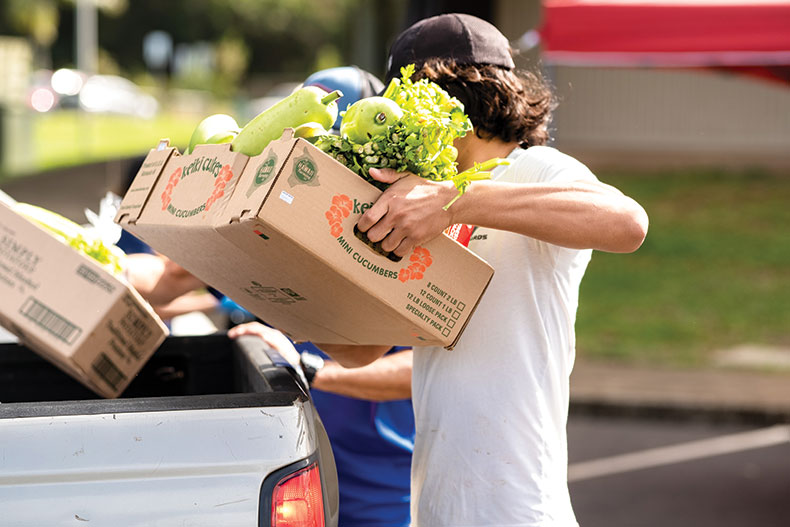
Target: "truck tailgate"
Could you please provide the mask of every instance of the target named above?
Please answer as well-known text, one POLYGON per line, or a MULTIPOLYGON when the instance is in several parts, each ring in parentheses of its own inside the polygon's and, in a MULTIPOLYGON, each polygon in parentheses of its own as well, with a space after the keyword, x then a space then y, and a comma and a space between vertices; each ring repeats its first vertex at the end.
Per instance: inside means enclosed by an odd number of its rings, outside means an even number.
MULTIPOLYGON (((7 400, 17 394, 16 402, 0 404, 0 516, 2 525, 35 527, 65 525, 136 526, 268 526, 270 517, 272 478, 315 463, 320 471, 328 526, 336 524, 337 502, 336 475, 326 434, 310 399, 286 368, 274 363, 258 341, 229 342, 224 336, 199 341, 192 338, 165 342, 171 347, 157 353, 121 399, 102 399, 25 401, 18 398, 31 386, 11 390, 7 382, 0 392, 7 400), (170 395, 146 397, 146 392, 170 393, 170 395), (209 350, 199 349, 211 342, 209 350)), ((18 365, 23 360, 37 362, 22 351, 0 344, 0 365, 5 382, 16 364, 17 377, 10 381, 28 382, 35 377, 38 383, 52 375, 62 394, 82 389, 42 363, 26 370, 18 365)), ((39 393, 49 389, 39 384, 39 393)))

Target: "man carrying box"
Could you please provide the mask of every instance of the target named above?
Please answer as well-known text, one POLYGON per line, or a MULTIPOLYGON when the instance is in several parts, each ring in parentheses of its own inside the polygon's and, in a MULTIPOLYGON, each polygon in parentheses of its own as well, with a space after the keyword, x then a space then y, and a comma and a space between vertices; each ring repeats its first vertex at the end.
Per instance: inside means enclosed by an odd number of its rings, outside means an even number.
MULTIPOLYGON (((417 430, 412 471, 412 521, 414 526, 576 526, 567 486, 567 423, 569 380, 575 354, 574 324, 580 283, 593 249, 622 253, 636 251, 646 235, 648 218, 641 206, 613 187, 602 184, 585 165, 549 146, 547 128, 555 98, 538 75, 517 73, 507 39, 492 24, 468 15, 448 14, 422 20, 399 34, 390 51, 387 79, 399 76, 401 66, 416 64, 415 80, 426 76, 462 102, 475 130, 456 142, 459 171, 494 157, 509 158, 511 164, 494 170, 490 181, 475 181, 447 211, 442 207, 458 194, 452 183, 426 180, 411 174, 371 169, 370 176, 391 185, 358 222, 358 228, 383 249, 403 257, 453 224, 476 225, 468 247, 494 267, 495 274, 475 313, 452 351, 437 347, 414 347, 413 396, 417 430)), ((343 365, 361 366, 377 358, 387 347, 326 345, 321 347, 343 365)))

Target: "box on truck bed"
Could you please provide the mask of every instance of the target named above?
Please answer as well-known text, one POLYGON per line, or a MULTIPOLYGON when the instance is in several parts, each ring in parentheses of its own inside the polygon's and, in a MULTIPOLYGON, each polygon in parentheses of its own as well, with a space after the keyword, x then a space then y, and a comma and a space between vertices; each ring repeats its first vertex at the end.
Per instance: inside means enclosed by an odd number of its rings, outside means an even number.
POLYGON ((138 292, 120 276, 116 276, 94 260, 60 241, 39 225, 17 213, 10 202, 0 201, 0 324, 16 335, 31 348, 98 394, 107 397, 116 397, 123 391, 168 334, 168 329, 138 292))

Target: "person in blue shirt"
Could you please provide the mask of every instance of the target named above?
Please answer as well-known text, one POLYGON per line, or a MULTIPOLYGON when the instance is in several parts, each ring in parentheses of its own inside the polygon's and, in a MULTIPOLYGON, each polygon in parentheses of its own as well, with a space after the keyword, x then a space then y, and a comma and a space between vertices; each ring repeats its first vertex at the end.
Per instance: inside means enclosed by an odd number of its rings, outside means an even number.
POLYGON ((337 466, 339 489, 339 524, 344 527, 380 526, 405 527, 410 524, 410 475, 415 429, 411 399, 410 398, 412 349, 394 348, 377 362, 363 368, 345 368, 332 361, 310 343, 298 344, 296 349, 318 354, 325 359, 324 366, 316 372, 310 389, 312 398, 329 436, 337 466))

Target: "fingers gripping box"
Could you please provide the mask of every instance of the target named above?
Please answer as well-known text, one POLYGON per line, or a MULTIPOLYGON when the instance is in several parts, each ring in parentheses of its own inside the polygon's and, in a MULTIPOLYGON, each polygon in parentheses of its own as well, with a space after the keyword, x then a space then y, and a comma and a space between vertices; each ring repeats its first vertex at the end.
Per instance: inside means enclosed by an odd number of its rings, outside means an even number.
POLYGON ((373 249, 354 234, 356 222, 382 192, 308 142, 287 134, 272 143, 258 156, 252 158, 231 152, 228 145, 199 145, 192 154, 183 156, 167 145, 150 153, 124 200, 116 220, 128 230, 268 323, 295 339, 336 344, 439 345, 451 348, 457 341, 493 275, 493 268, 467 249, 444 234, 416 249, 397 263, 373 249))

